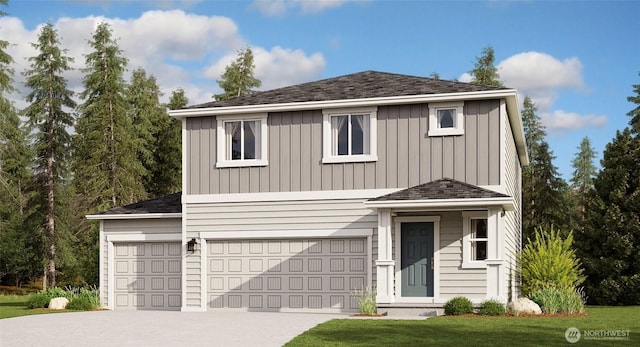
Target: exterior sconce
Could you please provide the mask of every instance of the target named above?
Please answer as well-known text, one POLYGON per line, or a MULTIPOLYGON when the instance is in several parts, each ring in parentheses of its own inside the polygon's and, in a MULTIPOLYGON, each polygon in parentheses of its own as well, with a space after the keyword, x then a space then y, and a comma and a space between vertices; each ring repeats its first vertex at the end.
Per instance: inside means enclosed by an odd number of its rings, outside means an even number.
POLYGON ((196 252, 195 251, 195 247, 197 243, 196 239, 194 238, 191 239, 191 240, 187 242, 187 252, 192 253, 196 252))

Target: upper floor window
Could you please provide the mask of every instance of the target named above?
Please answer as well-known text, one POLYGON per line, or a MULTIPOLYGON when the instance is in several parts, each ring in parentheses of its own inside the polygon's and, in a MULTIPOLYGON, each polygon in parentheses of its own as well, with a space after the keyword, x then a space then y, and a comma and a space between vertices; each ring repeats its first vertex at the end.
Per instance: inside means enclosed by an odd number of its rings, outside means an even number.
POLYGON ((460 135, 464 134, 463 102, 449 102, 447 103, 435 103, 429 104, 429 129, 428 136, 434 136, 460 135))
POLYGON ((323 135, 323 163, 344 162, 352 162, 373 161, 377 160, 376 151, 376 121, 377 117, 375 108, 369 108, 365 109, 324 110, 323 135))
POLYGON ((240 118, 236 117, 217 116, 217 167, 254 166, 263 166, 267 165, 267 114, 240 118))

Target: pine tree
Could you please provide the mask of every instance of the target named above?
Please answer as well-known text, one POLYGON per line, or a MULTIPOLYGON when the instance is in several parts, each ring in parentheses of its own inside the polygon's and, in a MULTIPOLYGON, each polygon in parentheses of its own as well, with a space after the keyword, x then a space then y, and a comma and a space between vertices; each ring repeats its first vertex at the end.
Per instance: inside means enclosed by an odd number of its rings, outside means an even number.
POLYGON ((154 197, 158 195, 157 193, 166 182, 158 181, 157 173, 164 170, 157 161, 158 148, 161 144, 159 138, 159 134, 168 117, 165 107, 160 101, 162 94, 154 76, 147 77, 145 70, 140 67, 133 72, 130 83, 127 90, 127 101, 129 102, 131 117, 133 123, 134 137, 137 139, 138 159, 145 169, 145 175, 143 181, 145 190, 150 196, 154 197))
MULTIPOLYGON (((28 145, 27 136, 28 132, 23 128, 17 111, 7 95, 15 90, 13 83, 13 58, 5 51, 10 43, 0 39, 0 279, 10 276, 19 288, 25 281, 32 280, 38 275, 42 273, 43 267, 41 245, 40 239, 29 230, 24 227, 28 210, 27 202, 29 195, 28 187, 31 181, 29 169, 32 156, 28 145)), ((0 5, 7 6, 7 0, 0 0, 0 5)), ((0 17, 7 14, 0 10, 0 17)))
POLYGON ((603 305, 640 305, 640 138, 634 136, 628 127, 622 132, 618 131, 616 137, 606 146, 601 163, 602 169, 594 180, 594 190, 587 202, 587 219, 585 231, 577 236, 579 254, 582 259, 587 277, 586 286, 586 293, 591 303, 603 305))
POLYGON ((523 169, 522 179, 523 191, 523 226, 524 232, 523 239, 533 238, 536 228, 551 229, 552 225, 557 229, 566 231, 568 224, 568 214, 565 193, 567 189, 566 183, 560 178, 556 168, 553 164, 554 157, 545 140, 546 133, 536 112, 537 108, 529 97, 525 97, 522 113, 523 126, 530 160, 530 164, 523 169))
MULTIPOLYGON (((153 194, 157 196, 178 192, 182 186, 182 175, 181 171, 182 165, 182 125, 180 121, 165 114, 161 123, 158 135, 158 144, 155 158, 157 165, 154 171, 154 176, 156 181, 162 183, 157 185, 153 194)), ((173 109, 178 109, 186 107, 189 101, 185 95, 183 88, 173 91, 169 102, 166 108, 173 109)))
POLYGON ((49 287, 56 287, 56 233, 55 222, 58 218, 56 210, 56 196, 68 172, 68 163, 70 156, 71 137, 67 130, 74 125, 73 117, 70 111, 76 107, 76 103, 72 100, 73 92, 67 88, 67 81, 62 77, 62 73, 71 69, 68 64, 73 60, 65 55, 66 50, 61 50, 57 32, 50 23, 42 27, 38 38, 38 42, 31 45, 40 53, 28 59, 31 63, 31 69, 24 72, 26 79, 26 85, 31 91, 25 100, 30 103, 24 111, 24 115, 28 118, 28 123, 34 135, 33 147, 36 155, 35 170, 35 176, 37 193, 35 205, 43 207, 37 214, 36 219, 41 220, 46 229, 47 247, 47 278, 49 287))
POLYGON ((576 220, 573 224, 575 230, 582 230, 585 219, 585 207, 589 192, 593 187, 593 180, 597 173, 597 170, 593 162, 596 156, 595 152, 588 137, 584 137, 581 142, 579 147, 579 151, 571 162, 574 169, 571 181, 571 199, 575 208, 576 220))
POLYGON ((224 91, 225 93, 214 95, 215 100, 224 100, 250 94, 254 92, 253 88, 259 88, 262 82, 254 77, 254 59, 252 50, 248 47, 246 47, 238 52, 236 60, 226 67, 221 80, 217 81, 219 85, 224 91))
POLYGON ((80 94, 85 103, 79 106, 80 112, 76 127, 77 133, 75 140, 74 180, 77 193, 87 200, 82 204, 90 213, 137 201, 146 197, 142 180, 145 175, 145 170, 138 160, 138 143, 134 136, 133 122, 130 116, 129 106, 125 98, 126 86, 123 77, 127 62, 112 35, 109 25, 101 22, 96 29, 89 43, 94 51, 86 56, 85 76, 83 80, 85 90, 80 94))
POLYGON ((636 84, 632 86, 634 91, 635 95, 627 97, 628 101, 633 103, 637 106, 627 114, 630 118, 631 116, 630 124, 632 132, 636 134, 640 134, 640 84, 636 84))
POLYGON ((482 85, 498 87, 503 87, 497 68, 494 65, 495 58, 494 57, 494 50, 492 46, 487 46, 482 51, 482 55, 475 58, 477 59, 473 70, 469 71, 472 77, 471 83, 482 85))

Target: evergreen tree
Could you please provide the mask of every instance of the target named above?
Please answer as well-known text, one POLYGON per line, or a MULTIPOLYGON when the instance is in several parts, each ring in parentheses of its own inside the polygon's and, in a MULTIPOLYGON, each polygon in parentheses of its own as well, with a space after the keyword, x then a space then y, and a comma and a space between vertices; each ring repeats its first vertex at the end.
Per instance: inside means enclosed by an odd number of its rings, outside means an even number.
MULTIPOLYGON (((32 155, 29 148, 27 138, 27 131, 22 128, 20 119, 17 111, 7 95, 15 90, 13 86, 13 71, 12 67, 13 59, 5 50, 9 46, 9 42, 0 39, 0 279, 10 278, 19 287, 25 282, 33 279, 42 273, 43 267, 41 245, 40 239, 24 227, 28 207, 27 202, 29 194, 30 176, 29 168, 32 155)), ((7 6, 7 0, 0 0, 0 5, 7 6)), ((0 11, 0 17, 4 16, 6 12, 0 11)))
POLYGON ((215 100, 224 100, 250 94, 254 92, 253 88, 259 88, 262 82, 254 77, 254 59, 252 50, 248 47, 246 47, 238 52, 236 60, 226 67, 221 80, 217 81, 219 85, 224 91, 225 93, 214 95, 215 100))
POLYGON ((633 103, 637 106, 627 114, 631 118, 630 123, 632 132, 636 134, 640 134, 640 84, 636 84, 632 86, 635 94, 636 95, 627 97, 628 101, 633 103))
POLYGON ((606 305, 640 305, 640 138, 632 136, 631 130, 627 128, 623 132, 618 131, 616 137, 606 146, 601 163, 602 169, 594 180, 594 189, 587 203, 587 221, 584 233, 577 235, 579 254, 582 259, 587 277, 586 286, 586 293, 591 303, 606 305))
POLYGON ((75 148, 75 158, 73 165, 75 176, 74 182, 77 193, 85 199, 82 205, 86 207, 86 212, 91 213, 134 202, 147 197, 141 180, 145 175, 145 170, 138 159, 138 143, 134 136, 133 122, 130 116, 129 106, 125 98, 126 86, 123 77, 127 62, 112 35, 109 25, 105 23, 100 23, 89 42, 94 51, 86 56, 85 76, 83 82, 85 90, 80 94, 84 102, 79 107, 80 112, 76 128, 77 134, 74 140, 75 148))
POLYGON ((160 145, 159 133, 164 123, 168 117, 164 105, 160 103, 160 98, 162 94, 159 87, 156 82, 155 77, 151 76, 147 77, 145 70, 140 67, 133 72, 130 83, 127 90, 127 101, 129 102, 131 117, 133 124, 134 136, 137 142, 138 156, 139 162, 143 165, 145 174, 143 180, 145 192, 154 197, 157 196, 157 192, 164 183, 157 179, 156 174, 165 169, 160 167, 157 161, 158 149, 160 145))
POLYGON ((536 112, 537 108, 529 97, 525 97, 522 116, 525 138, 530 159, 530 164, 523 169, 522 179, 523 191, 523 240, 532 239, 536 228, 551 229, 552 225, 561 230, 567 230, 568 220, 568 214, 565 197, 565 193, 567 189, 566 183, 560 178, 556 168, 552 162, 554 157, 545 140, 546 133, 536 112))
POLYGON ((579 151, 576 156, 572 161, 572 165, 574 169, 571 181, 571 199, 575 208, 576 221, 573 224, 576 230, 582 230, 585 217, 585 207, 589 192, 593 187, 593 180, 597 173, 596 167, 593 163, 596 156, 595 152, 588 137, 584 137, 580 144, 579 151))
MULTIPOLYGON (((157 196, 178 192, 182 186, 182 175, 181 171, 182 165, 182 126, 181 121, 165 114, 160 125, 158 136, 158 144, 156 152, 156 161, 157 165, 154 171, 155 180, 160 183, 152 193, 157 196)), ((172 92, 167 108, 172 109, 178 109, 186 107, 188 103, 188 98, 186 97, 183 89, 179 89, 172 92)))
POLYGON ((482 50, 482 54, 480 57, 476 57, 476 62, 474 65, 474 69, 468 72, 472 75, 472 79, 471 83, 482 85, 498 87, 503 87, 497 68, 494 65, 495 58, 494 57, 494 50, 492 46, 487 46, 482 50))
POLYGON ((58 215, 56 208, 56 196, 68 172, 68 161, 70 157, 71 137, 66 129, 73 126, 73 117, 69 110, 76 108, 76 103, 72 100, 73 92, 67 89, 67 81, 60 75, 66 71, 70 70, 69 64, 73 59, 63 55, 67 50, 61 50, 57 32, 50 23, 41 28, 37 42, 31 45, 40 53, 28 59, 31 63, 31 69, 24 72, 26 79, 26 86, 31 90, 26 99, 30 103, 24 111, 26 117, 31 130, 35 130, 33 145, 36 156, 35 169, 35 175, 37 195, 34 205, 42 208, 36 213, 35 220, 41 220, 46 229, 47 249, 47 278, 49 287, 56 287, 56 230, 55 226, 58 215))

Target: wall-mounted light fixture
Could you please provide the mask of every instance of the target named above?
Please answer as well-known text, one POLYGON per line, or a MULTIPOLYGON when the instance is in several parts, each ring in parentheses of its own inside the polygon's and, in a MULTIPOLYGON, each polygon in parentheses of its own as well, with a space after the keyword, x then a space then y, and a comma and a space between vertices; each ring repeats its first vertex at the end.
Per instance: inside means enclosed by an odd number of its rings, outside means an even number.
POLYGON ((194 251, 195 253, 195 247, 197 243, 196 239, 194 238, 191 239, 191 240, 187 242, 187 252, 193 253, 194 251))

